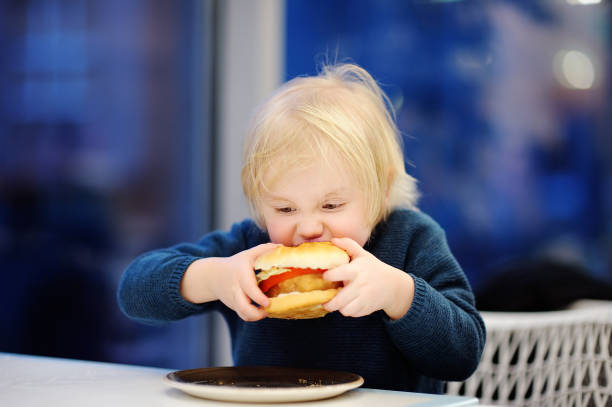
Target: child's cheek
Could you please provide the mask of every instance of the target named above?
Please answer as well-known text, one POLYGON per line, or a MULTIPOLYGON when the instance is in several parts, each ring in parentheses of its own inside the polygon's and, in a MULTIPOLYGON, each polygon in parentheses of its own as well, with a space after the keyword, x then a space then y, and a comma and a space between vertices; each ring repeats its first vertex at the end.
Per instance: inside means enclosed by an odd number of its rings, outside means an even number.
POLYGON ((281 222, 274 221, 268 224, 268 232, 270 239, 273 243, 281 243, 287 246, 291 246, 292 237, 288 226, 281 222))

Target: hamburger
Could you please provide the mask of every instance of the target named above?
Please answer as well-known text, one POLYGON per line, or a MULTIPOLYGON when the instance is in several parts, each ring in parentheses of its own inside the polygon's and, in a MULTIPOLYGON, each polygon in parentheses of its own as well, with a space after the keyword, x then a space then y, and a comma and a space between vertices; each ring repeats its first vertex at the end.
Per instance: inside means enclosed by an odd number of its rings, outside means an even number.
POLYGON ((269 317, 287 319, 305 319, 321 317, 328 313, 322 305, 334 297, 342 286, 342 282, 330 282, 323 279, 322 274, 327 270, 349 262, 349 256, 345 251, 329 242, 307 242, 295 247, 281 246, 258 257, 254 264, 258 286, 270 299, 270 305, 264 309, 269 317))

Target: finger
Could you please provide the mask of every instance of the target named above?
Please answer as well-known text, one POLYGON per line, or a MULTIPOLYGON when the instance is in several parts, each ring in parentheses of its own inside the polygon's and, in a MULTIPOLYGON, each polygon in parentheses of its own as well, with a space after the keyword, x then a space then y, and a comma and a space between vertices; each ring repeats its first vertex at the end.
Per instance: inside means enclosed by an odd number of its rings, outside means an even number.
POLYGON ((331 269, 325 271, 322 275, 325 281, 351 281, 356 277, 356 272, 353 268, 346 265, 342 265, 331 269))
POLYGON ((345 306, 339 309, 339 312, 343 315, 349 317, 360 317, 366 315, 370 313, 367 309, 367 305, 365 305, 357 299, 355 299, 349 303, 345 306))
POLYGON ((237 312, 237 315, 242 319, 247 322, 254 322, 262 319, 266 317, 266 315, 263 311, 259 310, 260 311, 250 312, 237 312))
POLYGON ((343 249, 347 252, 351 259, 358 257, 363 253, 364 249, 356 242, 352 239, 344 237, 345 238, 332 238, 331 242, 335 245, 343 249))
POLYGON ((240 287, 245 294, 247 296, 259 305, 266 306, 269 304, 269 300, 267 296, 261 291, 257 283, 256 275, 253 270, 244 270, 239 276, 239 283, 240 287))
POLYGON ((241 318, 246 321, 255 321, 264 318, 266 314, 264 311, 251 304, 249 299, 246 295, 242 294, 236 294, 236 311, 241 318))
POLYGON ((263 307, 267 307, 268 306, 270 301, 268 297, 256 286, 254 287, 256 288, 251 288, 247 289, 246 293, 249 298, 253 301, 259 305, 263 307))
POLYGON ((337 295, 324 305, 324 308, 330 312, 338 310, 342 308, 352 301, 357 298, 358 294, 356 291, 346 287, 341 289, 337 295))
MULTIPOLYGON (((269 305, 269 298, 258 288, 256 277, 254 270, 248 270, 246 274, 241 274, 240 284, 247 296, 258 304, 265 307, 269 305)), ((281 245, 273 243, 266 243, 254 247, 249 250, 253 260, 262 254, 274 249, 281 245)))

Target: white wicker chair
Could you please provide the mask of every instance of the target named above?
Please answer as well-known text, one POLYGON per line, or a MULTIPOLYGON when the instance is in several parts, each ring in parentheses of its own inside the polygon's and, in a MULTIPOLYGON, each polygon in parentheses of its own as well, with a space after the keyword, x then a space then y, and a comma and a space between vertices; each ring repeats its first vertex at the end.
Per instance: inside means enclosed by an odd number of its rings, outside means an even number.
POLYGON ((477 396, 483 404, 512 406, 597 407, 612 407, 612 347, 611 343, 612 323, 612 302, 598 301, 579 301, 566 310, 559 311, 526 313, 481 312, 487 329, 487 340, 480 365, 475 373, 466 382, 448 382, 447 394, 477 396))

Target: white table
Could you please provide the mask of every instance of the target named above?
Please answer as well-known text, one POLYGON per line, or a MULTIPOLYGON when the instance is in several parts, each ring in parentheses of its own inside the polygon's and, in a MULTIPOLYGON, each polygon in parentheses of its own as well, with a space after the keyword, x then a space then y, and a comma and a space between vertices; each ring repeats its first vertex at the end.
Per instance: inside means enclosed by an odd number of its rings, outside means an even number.
MULTIPOLYGON (((170 370, 137 366, 42 357, 4 353, 0 353, 0 406, 7 407, 54 406, 52 407, 91 406, 171 406, 175 407, 192 406, 204 407, 209 406, 262 406, 262 404, 231 403, 203 399, 190 396, 167 385, 163 379, 170 370)), ((289 403, 273 404, 278 407, 285 406, 362 407, 381 406, 390 407, 409 406, 414 407, 465 406, 477 404, 477 399, 461 397, 378 390, 364 388, 360 388, 330 399, 300 403, 289 403)))

